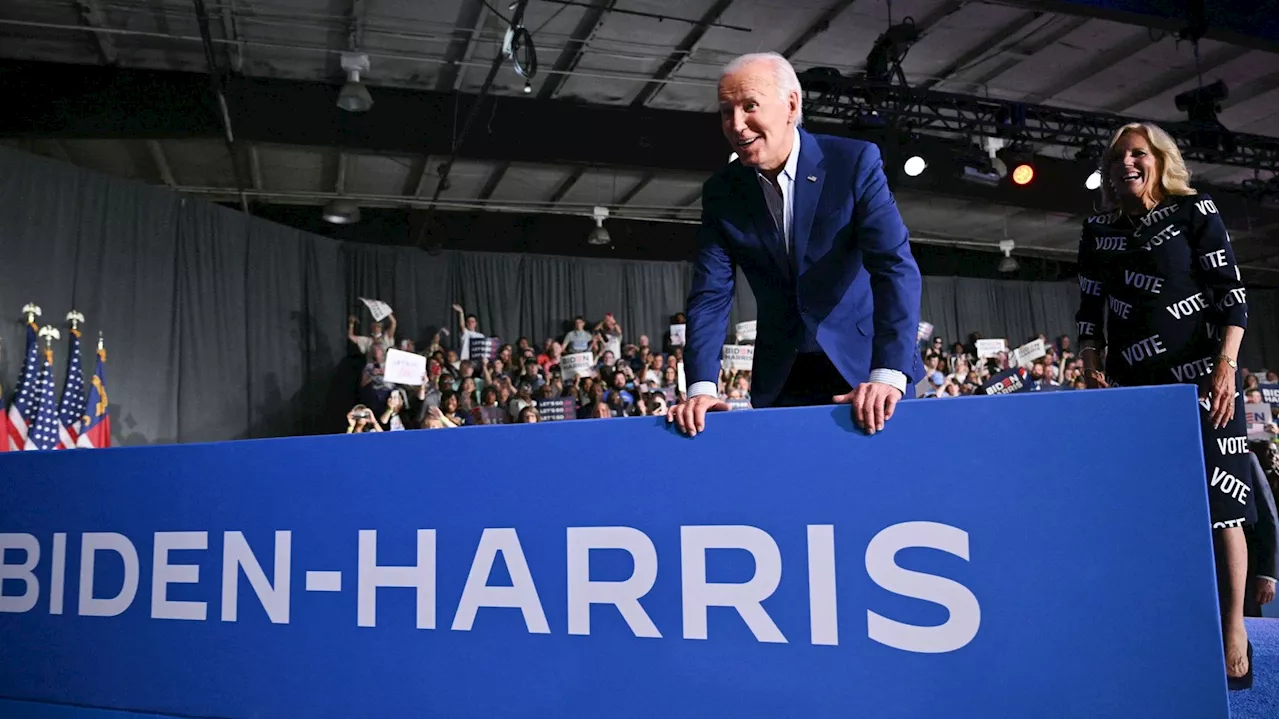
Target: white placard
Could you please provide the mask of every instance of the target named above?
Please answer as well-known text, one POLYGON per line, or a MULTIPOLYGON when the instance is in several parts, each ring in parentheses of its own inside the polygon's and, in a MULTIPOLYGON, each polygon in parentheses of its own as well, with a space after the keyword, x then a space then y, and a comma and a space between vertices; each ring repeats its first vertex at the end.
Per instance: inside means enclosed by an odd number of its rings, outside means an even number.
POLYGON ((754 345, 724 345, 722 349, 722 365, 726 370, 734 371, 751 370, 754 352, 754 345))
POLYGON ((736 338, 739 343, 748 341, 753 342, 756 340, 757 326, 757 321, 754 320, 736 323, 735 332, 736 338))
POLYGON ((364 303, 371 313, 375 321, 381 321, 393 313, 392 308, 384 302, 377 300, 363 298, 359 298, 362 303, 364 303))
POLYGON ((622 357, 621 350, 621 337, 617 336, 611 336, 606 339, 603 351, 612 352, 614 357, 615 362, 622 357))
POLYGON ((681 394, 687 395, 686 378, 684 366, 683 362, 679 362, 677 365, 677 388, 681 394))
POLYGON ((589 377, 594 375, 594 358, 591 352, 581 352, 561 356, 560 364, 563 379, 577 379, 583 377, 589 377))
POLYGON ((426 369, 426 356, 390 348, 386 353, 386 361, 383 378, 387 382, 412 386, 421 386, 426 369))
POLYGON ((672 346, 678 346, 683 347, 685 344, 686 324, 673 324, 669 326, 670 342, 672 346))
POLYGON ((1044 340, 1040 339, 1036 339, 1017 348, 1014 353, 1014 362, 1018 366, 1028 366, 1036 360, 1046 355, 1046 348, 1044 340))
POLYGON ((931 338, 935 327, 930 323, 921 321, 918 326, 918 336, 917 334, 918 341, 925 341, 931 338))
POLYGON ((1265 403, 1247 403, 1245 407, 1246 416, 1247 438, 1250 441, 1270 440, 1271 436, 1267 431, 1267 426, 1273 422, 1270 405, 1265 403))
POLYGON ((975 349, 979 358, 984 359, 998 356, 1002 352, 1007 352, 1007 343, 1005 339, 982 339, 976 341, 975 349))

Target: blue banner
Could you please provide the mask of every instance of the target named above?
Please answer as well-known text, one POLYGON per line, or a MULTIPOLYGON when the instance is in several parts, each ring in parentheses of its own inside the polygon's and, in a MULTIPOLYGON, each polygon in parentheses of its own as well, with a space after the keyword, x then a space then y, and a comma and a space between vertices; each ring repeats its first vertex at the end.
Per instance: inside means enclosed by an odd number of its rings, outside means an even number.
POLYGON ((1226 716, 1226 692, 1194 387, 1179 386, 903 403, 884 431, 870 438, 852 429, 849 407, 757 410, 710 415, 705 432, 689 440, 652 418, 282 439, 215 444, 0 455, 0 697, 138 712, 221 717, 924 717, 1226 716), (534 457, 569 458, 582 448, 623 447, 648 461, 611 463, 606 471, 529 471, 534 457), (939 427, 1000 428, 998 454, 969 432, 937 432, 939 427), (1044 417, 1053 417, 1061 441, 1039 442, 1044 417), (461 476, 456 462, 414 462, 414 458, 478 458, 461 476), (945 471, 919 459, 922 436, 945 471))

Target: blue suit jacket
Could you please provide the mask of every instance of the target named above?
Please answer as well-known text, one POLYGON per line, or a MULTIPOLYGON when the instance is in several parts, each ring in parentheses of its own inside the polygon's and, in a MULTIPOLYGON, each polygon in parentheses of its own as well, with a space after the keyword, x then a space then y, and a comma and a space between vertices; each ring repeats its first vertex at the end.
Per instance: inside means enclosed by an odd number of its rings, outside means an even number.
POLYGON ((850 385, 864 383, 873 367, 895 369, 906 375, 908 392, 922 374, 917 349, 921 280, 918 267, 909 250, 908 233, 886 182, 879 150, 873 143, 801 132, 793 211, 794 249, 790 257, 775 227, 754 169, 732 162, 707 181, 703 189, 703 216, 692 288, 688 301, 685 363, 688 383, 717 380, 738 268, 750 284, 757 301, 757 333, 752 382, 753 406, 771 406, 783 387, 807 327, 813 329, 819 344, 850 385))

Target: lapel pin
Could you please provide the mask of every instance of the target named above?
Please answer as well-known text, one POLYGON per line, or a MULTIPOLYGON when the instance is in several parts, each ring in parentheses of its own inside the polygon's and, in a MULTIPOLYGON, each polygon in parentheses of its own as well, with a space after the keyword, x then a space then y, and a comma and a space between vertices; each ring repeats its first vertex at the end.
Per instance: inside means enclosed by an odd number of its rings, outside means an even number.
POLYGON ((816 176, 811 175, 806 178, 810 182, 816 182, 817 178, 816 176))

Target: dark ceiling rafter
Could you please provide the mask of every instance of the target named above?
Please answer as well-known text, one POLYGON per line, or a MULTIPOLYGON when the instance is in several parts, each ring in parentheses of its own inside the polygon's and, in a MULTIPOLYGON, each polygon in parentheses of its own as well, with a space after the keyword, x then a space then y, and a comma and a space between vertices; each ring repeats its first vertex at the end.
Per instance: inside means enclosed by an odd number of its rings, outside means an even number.
MULTIPOLYGON (((1184 0, 1176 2, 1142 0, 1120 3, 1098 2, 1094 0, 983 0, 988 2, 1020 8, 1066 15, 1076 15, 1143 28, 1144 32, 1154 30, 1175 35, 1185 29, 1188 3, 1184 0), (1127 12, 1122 7, 1132 8, 1127 12)), ((1278 50, 1275 6, 1248 0, 1221 2, 1210 26, 1205 28, 1204 37, 1216 41, 1274 53, 1278 50)))
POLYGON ((837 17, 854 4, 857 0, 836 0, 830 5, 779 54, 789 60, 793 58, 798 52, 819 35, 827 31, 830 25, 837 17))
POLYGON ((1120 42, 1107 51, 1093 54, 1091 59, 1083 67, 1071 69, 1065 76, 1063 80, 1040 92, 1025 96, 1024 101, 1033 104, 1041 104, 1053 99, 1071 89, 1083 84, 1099 82, 1104 73, 1117 64, 1131 57, 1153 42, 1146 30, 1135 30, 1131 36, 1120 42))
MULTIPOLYGON (((595 0, 592 5, 584 10, 570 37, 566 42, 546 79, 542 84, 537 94, 537 98, 543 100, 553 99, 560 91, 572 71, 585 55, 588 44, 603 23, 609 10, 616 4, 616 0, 595 0)), ((496 166, 491 173, 481 193, 481 200, 489 200, 512 165, 509 161, 496 166)), ((532 42, 538 42, 536 36, 532 42)))
POLYGON ((220 64, 215 53, 210 30, 210 20, 204 0, 192 0, 201 37, 207 68, 208 83, 213 97, 217 104, 224 143, 231 161, 236 188, 239 195, 241 208, 246 214, 251 214, 245 190, 246 185, 242 159, 234 132, 227 97, 227 77, 220 64))
POLYGON ((1014 45, 1031 46, 1029 50, 1021 53, 1014 52, 1015 56, 996 62, 994 67, 978 76, 965 82, 974 87, 984 88, 990 82, 1042 51, 1051 48, 1068 36, 1081 28, 1091 20, 1089 18, 1056 16, 1058 27, 1048 34, 1034 37, 1034 41, 1028 41, 1014 45))
POLYGON ((1008 40, 1022 29, 1042 16, 1042 13, 1021 13, 1012 21, 1005 24, 983 37, 979 42, 932 78, 918 84, 920 89, 931 89, 951 80, 955 74, 965 69, 985 55, 998 53, 1002 49, 1013 44, 1008 40))
POLYGON ((1229 86, 1229 93, 1228 98, 1220 102, 1220 112, 1224 112, 1243 101, 1246 101, 1270 91, 1275 91, 1280 84, 1280 74, 1273 72, 1238 86, 1229 86))
POLYGON ((552 206, 558 204, 587 172, 587 166, 579 166, 572 171, 560 184, 553 192, 546 202, 552 206))
POLYGON ((220 17, 222 25, 223 36, 234 44, 224 46, 224 52, 228 65, 232 71, 238 74, 243 72, 244 46, 241 40, 235 16, 237 11, 236 0, 222 0, 220 17))
POLYGON ((628 204, 656 178, 656 172, 648 171, 626 192, 616 200, 616 206, 624 206, 628 204))
MULTIPOLYGON (((1112 103, 1104 109, 1108 112, 1125 113, 1148 101, 1158 98, 1187 83, 1188 68, 1177 68, 1155 77, 1151 83, 1141 88, 1134 94, 1112 103)), ((1200 71, 1205 83, 1214 81, 1208 76, 1219 68, 1244 56, 1251 50, 1238 46, 1229 46, 1220 49, 1207 58, 1201 58, 1200 71)), ((1189 44, 1186 49, 1191 52, 1189 44)))
POLYGON ((630 105, 637 108, 646 106, 666 85, 668 80, 681 68, 691 55, 695 46, 705 35, 710 25, 716 23, 734 0, 716 0, 711 6, 690 29, 663 62, 650 80, 640 90, 632 100, 630 105))
MULTIPOLYGON (((82 22, 88 27, 94 29, 100 29, 106 26, 102 10, 96 0, 75 0, 75 4, 82 22)), ((93 32, 91 34, 100 56, 105 64, 110 65, 116 64, 118 57, 118 52, 112 35, 104 32, 93 32)))
POLYGON ((452 33, 452 37, 445 50, 444 61, 436 80, 435 89, 439 91, 457 90, 464 68, 461 63, 468 61, 477 44, 476 40, 480 34, 489 16, 485 11, 483 0, 464 0, 461 4, 452 33))

